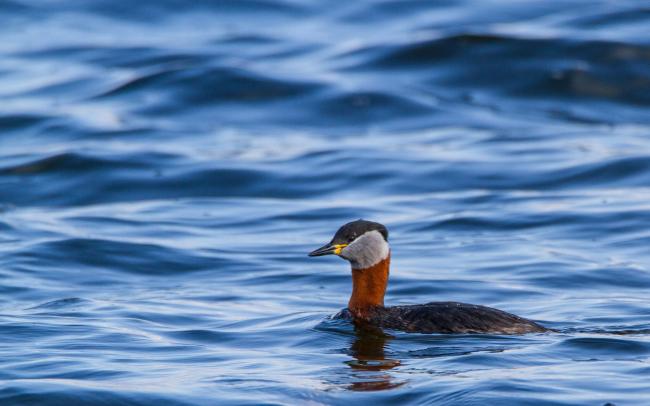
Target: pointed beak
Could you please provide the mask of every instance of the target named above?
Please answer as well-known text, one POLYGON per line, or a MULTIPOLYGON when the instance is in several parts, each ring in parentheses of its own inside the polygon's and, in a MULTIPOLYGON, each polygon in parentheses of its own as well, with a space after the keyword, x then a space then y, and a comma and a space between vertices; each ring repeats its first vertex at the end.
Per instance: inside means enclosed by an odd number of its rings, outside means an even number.
POLYGON ((347 246, 347 244, 326 244, 326 245, 313 251, 307 255, 311 257, 317 256, 321 256, 333 254, 338 255, 340 254, 341 250, 347 246))

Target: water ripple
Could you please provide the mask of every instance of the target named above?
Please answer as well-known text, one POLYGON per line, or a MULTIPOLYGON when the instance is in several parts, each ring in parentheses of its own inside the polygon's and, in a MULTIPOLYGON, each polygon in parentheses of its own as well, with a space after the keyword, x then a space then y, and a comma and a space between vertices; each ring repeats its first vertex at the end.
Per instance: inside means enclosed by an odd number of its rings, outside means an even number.
POLYGON ((637 2, 478 2, 362 1, 336 4, 282 0, 199 2, 35 2, 9 0, 0 3, 0 100, 0 352, 0 404, 256 405, 261 404, 546 404, 551 405, 646 404, 650 321, 648 310, 650 218, 650 84, 649 11, 637 2), (381 221, 391 229, 392 266, 386 304, 453 300, 494 306, 541 322, 555 332, 522 336, 448 335, 356 330, 350 322, 330 318, 346 305, 351 287, 349 268, 337 258, 309 259, 306 254, 329 240, 339 225, 359 217, 381 221))

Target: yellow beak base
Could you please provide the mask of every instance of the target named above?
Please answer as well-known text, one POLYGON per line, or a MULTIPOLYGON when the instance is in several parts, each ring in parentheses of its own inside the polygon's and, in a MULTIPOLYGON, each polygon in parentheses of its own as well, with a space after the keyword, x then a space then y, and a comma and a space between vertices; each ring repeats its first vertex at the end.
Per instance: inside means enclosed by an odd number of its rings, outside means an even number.
POLYGON ((348 246, 348 244, 338 244, 333 247, 335 248, 334 253, 336 255, 340 255, 342 249, 348 246))

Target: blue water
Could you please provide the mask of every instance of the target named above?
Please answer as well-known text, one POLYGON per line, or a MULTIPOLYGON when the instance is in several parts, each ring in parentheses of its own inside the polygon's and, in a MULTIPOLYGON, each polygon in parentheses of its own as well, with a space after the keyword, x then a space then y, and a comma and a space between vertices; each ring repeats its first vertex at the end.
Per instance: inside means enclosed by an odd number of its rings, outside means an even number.
POLYGON ((212 2, 84 0, 4 0, 0 4, 0 401, 1 405, 250 405, 411 404, 648 405, 650 397, 650 10, 643 1, 353 1, 245 0, 212 2), (306 253, 328 241, 339 225, 361 217, 385 223, 391 232, 393 267, 386 302, 393 305, 449 299, 492 306, 533 319, 559 332, 521 336, 429 335, 385 331, 386 336, 357 332, 348 323, 327 319, 346 305, 351 285, 349 267, 338 258, 307 258, 306 253))

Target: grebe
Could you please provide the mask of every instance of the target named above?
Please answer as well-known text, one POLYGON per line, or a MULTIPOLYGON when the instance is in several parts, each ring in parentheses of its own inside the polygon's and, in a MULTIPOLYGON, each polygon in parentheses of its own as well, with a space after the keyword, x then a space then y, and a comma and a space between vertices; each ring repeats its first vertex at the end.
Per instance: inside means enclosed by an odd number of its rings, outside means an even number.
POLYGON ((542 326, 530 320, 499 310, 484 306, 453 302, 433 302, 424 304, 384 307, 384 298, 389 274, 390 252, 387 227, 379 223, 363 220, 358 220, 346 224, 339 228, 330 243, 308 254, 310 256, 337 255, 349 261, 352 269, 353 290, 347 308, 334 317, 350 319, 358 326, 374 326, 410 332, 429 333, 483 333, 518 334, 550 331, 542 326))

